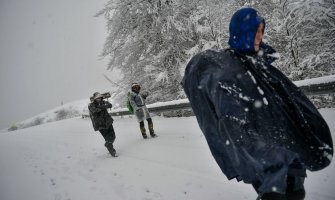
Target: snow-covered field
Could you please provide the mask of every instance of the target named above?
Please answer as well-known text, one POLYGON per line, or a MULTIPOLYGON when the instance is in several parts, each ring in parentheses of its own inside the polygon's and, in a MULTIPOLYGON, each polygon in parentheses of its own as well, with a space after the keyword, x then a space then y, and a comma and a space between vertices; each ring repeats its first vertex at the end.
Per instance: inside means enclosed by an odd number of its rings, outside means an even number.
MULTIPOLYGON (((102 137, 98 132, 94 133, 90 119, 74 118, 45 124, 11 132, 0 132, 0 200, 140 200, 216 200, 220 199, 231 200, 256 200, 256 195, 251 186, 234 180, 228 181, 222 173, 212 157, 205 141, 194 117, 182 118, 167 118, 157 117, 153 118, 155 129, 159 137, 153 139, 143 140, 140 135, 138 125, 135 119, 127 118, 115 118, 114 126, 117 137, 115 146, 120 156, 116 158, 111 157, 103 145, 104 141, 102 137)), ((308 173, 305 186, 307 191, 307 200, 335 200, 335 166, 334 162, 327 168, 318 172, 308 173)), ((335 109, 322 109, 321 111, 330 126, 334 139, 335 131, 335 109)))

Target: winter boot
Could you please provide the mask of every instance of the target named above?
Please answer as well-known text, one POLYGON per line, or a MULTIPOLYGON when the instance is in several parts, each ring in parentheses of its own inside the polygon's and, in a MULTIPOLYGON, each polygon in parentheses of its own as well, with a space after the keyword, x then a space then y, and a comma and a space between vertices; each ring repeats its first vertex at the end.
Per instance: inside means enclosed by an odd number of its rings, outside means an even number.
POLYGON ((150 136, 152 137, 156 137, 156 134, 154 133, 153 124, 149 124, 149 128, 150 136))
POLYGON ((147 139, 149 137, 145 134, 147 133, 142 133, 142 135, 143 139, 147 139))
POLYGON ((156 137, 156 134, 154 132, 152 119, 150 118, 146 121, 148 121, 148 126, 151 138, 152 137, 156 137))
POLYGON ((143 139, 147 139, 148 138, 146 134, 146 130, 144 126, 144 122, 142 122, 144 121, 140 122, 140 130, 143 137, 143 139))
POLYGON ((117 157, 116 150, 114 148, 112 143, 105 143, 105 145, 110 154, 114 157, 117 157))

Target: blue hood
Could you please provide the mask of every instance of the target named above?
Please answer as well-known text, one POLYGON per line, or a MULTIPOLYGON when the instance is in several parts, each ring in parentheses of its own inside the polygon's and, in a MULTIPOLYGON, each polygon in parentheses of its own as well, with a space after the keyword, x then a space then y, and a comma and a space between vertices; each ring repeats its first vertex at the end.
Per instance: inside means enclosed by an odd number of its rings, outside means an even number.
POLYGON ((229 28, 230 36, 228 44, 229 44, 231 49, 233 49, 242 53, 251 53, 255 52, 254 47, 254 41, 258 27, 261 23, 263 23, 265 29, 265 22, 264 18, 260 16, 258 12, 255 9, 251 8, 243 8, 234 13, 231 19, 229 28))

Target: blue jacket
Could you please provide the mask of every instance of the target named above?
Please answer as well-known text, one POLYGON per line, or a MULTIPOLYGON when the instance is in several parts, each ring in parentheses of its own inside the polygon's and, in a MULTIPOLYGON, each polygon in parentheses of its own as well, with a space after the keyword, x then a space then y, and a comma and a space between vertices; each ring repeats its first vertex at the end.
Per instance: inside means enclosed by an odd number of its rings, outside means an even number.
POLYGON ((261 44, 262 54, 253 53, 253 50, 248 51, 243 47, 233 46, 234 50, 230 49, 218 51, 208 50, 193 57, 187 65, 182 83, 200 127, 205 136, 212 154, 219 166, 228 179, 242 180, 247 183, 262 182, 259 191, 270 193, 275 186, 278 192, 286 192, 286 179, 291 163, 298 161, 302 165, 299 176, 303 176, 306 168, 313 171, 322 169, 330 164, 333 151, 333 145, 331 136, 328 126, 318 111, 305 95, 282 73, 270 64, 275 59, 270 55, 275 51, 269 46, 261 44))

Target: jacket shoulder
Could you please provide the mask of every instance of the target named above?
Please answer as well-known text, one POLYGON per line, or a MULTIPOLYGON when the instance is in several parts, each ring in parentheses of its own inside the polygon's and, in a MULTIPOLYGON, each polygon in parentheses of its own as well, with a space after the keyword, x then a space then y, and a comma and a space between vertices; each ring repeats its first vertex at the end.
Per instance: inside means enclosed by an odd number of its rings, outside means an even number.
POLYGON ((231 51, 223 49, 223 50, 216 51, 218 50, 207 50, 203 52, 199 53, 193 57, 187 65, 185 70, 185 74, 188 74, 195 71, 201 72, 213 69, 224 69, 228 68, 231 70, 236 67, 240 65, 240 61, 238 57, 231 51))
POLYGON ((134 91, 129 91, 128 93, 128 97, 132 97, 136 96, 136 93, 132 92, 134 91))
POLYGON ((97 106, 92 102, 88 104, 88 108, 90 109, 91 108, 95 108, 97 106))
POLYGON ((224 59, 231 59, 232 57, 232 56, 229 51, 224 50, 216 50, 210 49, 205 51, 204 51, 197 54, 193 57, 191 61, 194 60, 212 61, 216 61, 224 59))

